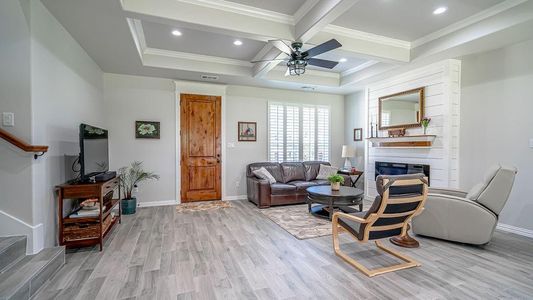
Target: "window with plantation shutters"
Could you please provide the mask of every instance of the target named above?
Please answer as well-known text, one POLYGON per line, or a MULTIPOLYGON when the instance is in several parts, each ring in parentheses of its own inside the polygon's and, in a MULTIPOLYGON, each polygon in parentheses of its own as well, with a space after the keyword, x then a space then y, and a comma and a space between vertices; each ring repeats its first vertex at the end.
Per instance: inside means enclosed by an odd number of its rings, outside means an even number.
POLYGON ((330 119, 328 106, 305 105, 278 103, 269 103, 268 108, 268 154, 269 160, 274 162, 318 160, 329 161, 329 142, 330 138, 329 127, 330 119))

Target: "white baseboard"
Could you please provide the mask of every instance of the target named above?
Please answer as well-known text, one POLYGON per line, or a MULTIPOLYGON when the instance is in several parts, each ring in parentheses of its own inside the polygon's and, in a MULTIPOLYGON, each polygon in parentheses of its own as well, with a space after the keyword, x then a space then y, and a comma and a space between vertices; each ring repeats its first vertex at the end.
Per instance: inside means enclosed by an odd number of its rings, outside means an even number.
POLYGON ((27 243, 26 252, 28 255, 35 254, 41 251, 44 247, 44 228, 42 223, 35 225, 31 225, 3 211, 0 211, 0 236, 13 236, 22 235, 27 237, 27 243))
POLYGON ((164 200, 162 201, 143 202, 138 202, 137 205, 139 207, 150 207, 163 206, 176 205, 180 203, 176 200, 164 200))
POLYGON ((226 201, 243 200, 248 200, 247 195, 238 195, 236 196, 227 196, 223 197, 222 201, 223 200, 226 201))
POLYGON ((526 229, 510 225, 501 223, 498 223, 496 229, 498 229, 502 231, 508 232, 527 237, 532 238, 533 238, 533 230, 526 229))

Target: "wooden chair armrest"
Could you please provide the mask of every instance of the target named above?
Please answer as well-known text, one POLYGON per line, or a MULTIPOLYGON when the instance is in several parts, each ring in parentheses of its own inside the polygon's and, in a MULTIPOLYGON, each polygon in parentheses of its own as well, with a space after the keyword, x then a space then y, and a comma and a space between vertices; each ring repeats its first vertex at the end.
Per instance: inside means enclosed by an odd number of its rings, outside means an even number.
POLYGON ((335 212, 332 219, 332 221, 335 225, 338 221, 338 218, 341 217, 349 219, 353 221, 355 221, 362 224, 370 222, 368 220, 352 215, 340 212, 335 212))

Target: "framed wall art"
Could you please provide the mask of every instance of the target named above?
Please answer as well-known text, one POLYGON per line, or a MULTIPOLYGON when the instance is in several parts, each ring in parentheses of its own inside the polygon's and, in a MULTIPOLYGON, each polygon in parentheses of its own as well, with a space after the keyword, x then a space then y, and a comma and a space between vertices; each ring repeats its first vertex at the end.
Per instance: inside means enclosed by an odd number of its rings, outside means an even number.
POLYGON ((255 122, 238 122, 238 141, 253 142, 257 141, 257 123, 255 122))

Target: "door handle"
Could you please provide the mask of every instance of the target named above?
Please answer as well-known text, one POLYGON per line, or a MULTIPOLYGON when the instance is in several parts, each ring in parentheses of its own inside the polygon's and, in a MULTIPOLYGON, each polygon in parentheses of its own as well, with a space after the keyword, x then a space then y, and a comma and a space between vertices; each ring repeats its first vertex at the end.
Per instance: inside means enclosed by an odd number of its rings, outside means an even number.
POLYGON ((217 159, 217 163, 220 163, 220 159, 217 159))

